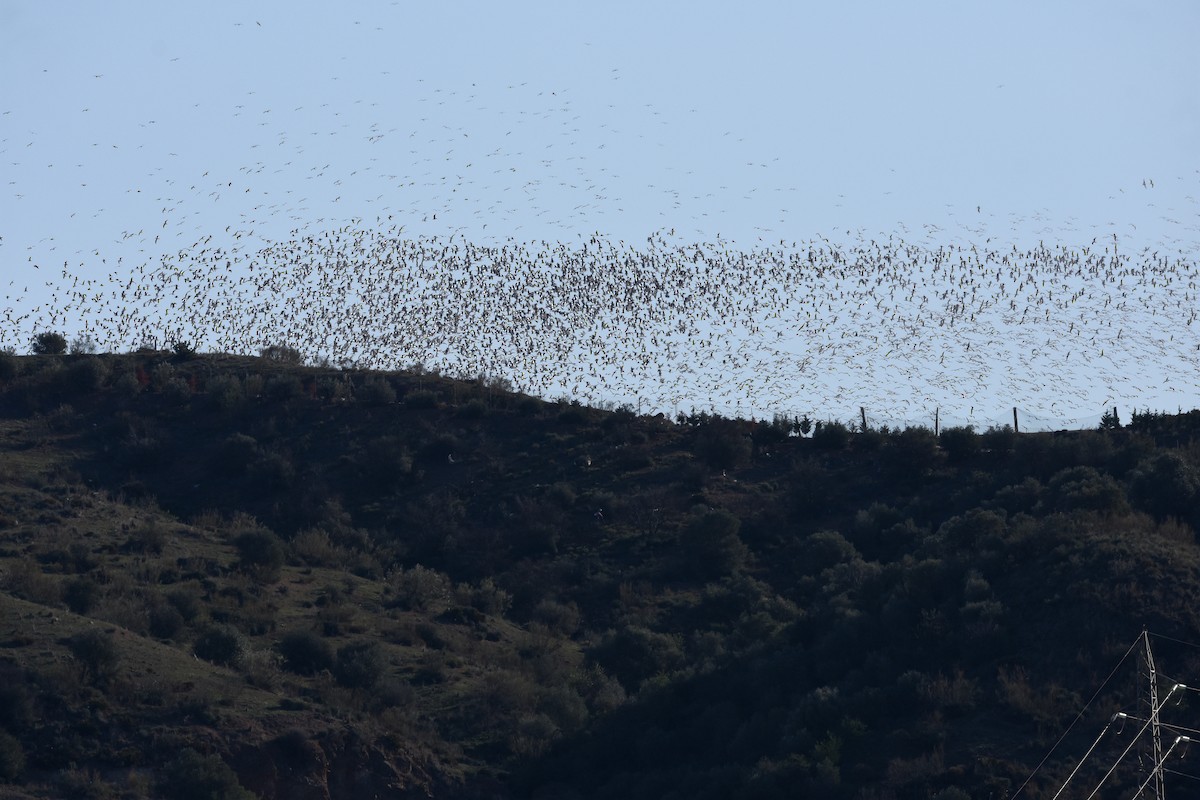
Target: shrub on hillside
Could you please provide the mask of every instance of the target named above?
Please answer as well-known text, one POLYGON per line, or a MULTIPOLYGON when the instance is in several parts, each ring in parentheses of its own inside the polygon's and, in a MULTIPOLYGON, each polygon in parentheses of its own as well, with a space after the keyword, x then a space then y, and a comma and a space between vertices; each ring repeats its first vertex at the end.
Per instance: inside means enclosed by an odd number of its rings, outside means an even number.
POLYGON ((285 403, 301 396, 303 392, 303 387, 298 377, 289 374, 271 375, 266 381, 264 388, 264 394, 267 400, 274 403, 285 403))
POLYGON ((297 349, 285 344, 276 344, 265 347, 260 350, 260 357, 270 361, 288 365, 299 365, 303 363, 304 359, 303 354, 297 349))
POLYGON ((1052 476, 1048 484, 1049 493, 1056 511, 1089 510, 1110 513, 1126 513, 1129 508, 1124 489, 1110 476, 1086 465, 1064 469, 1052 476))
POLYGON ((948 460, 953 464, 960 464, 968 462, 978 454, 982 446, 980 438, 976 433, 973 426, 968 426, 944 428, 938 437, 940 445, 947 455, 948 460))
POLYGON ((240 534, 233 540, 239 554, 239 568, 255 577, 259 581, 270 583, 278 580, 281 570, 286 558, 286 547, 282 540, 272 532, 265 530, 249 530, 240 534))
POLYGON ((237 663, 243 651, 244 647, 241 636, 234 629, 224 626, 214 626, 204 631, 196 640, 192 649, 197 657, 222 666, 232 666, 237 663))
POLYGON ((366 380, 359 388, 356 394, 356 398, 359 403, 369 406, 377 406, 390 405, 396 402, 397 394, 390 382, 381 378, 366 380))
POLYGON ((235 772, 216 754, 202 755, 188 747, 166 764, 161 773, 158 789, 162 796, 175 798, 175 800, 255 800, 256 796, 241 786, 235 772))
POLYGON ((939 460, 938 440, 930 429, 918 426, 906 428, 892 437, 890 449, 890 461, 894 470, 903 475, 917 478, 936 466, 939 460))
POLYGON ((363 641, 346 645, 338 649, 333 671, 338 683, 348 688, 359 688, 368 689, 374 686, 380 679, 386 666, 386 660, 379 644, 374 641, 363 641))
POLYGON ((451 596, 453 584, 446 574, 418 565, 408 569, 399 569, 389 576, 389 587, 391 591, 391 605, 402 609, 419 611, 426 610, 435 604, 445 603, 451 596))
POLYGON ((81 667, 84 680, 90 680, 99 684, 105 683, 114 672, 119 661, 119 654, 113 637, 99 630, 88 630, 73 635, 67 641, 68 649, 81 667))
POLYGON ((289 632, 283 636, 277 648, 284 661, 283 665, 286 670, 301 675, 311 675, 333 667, 335 662, 334 653, 331 646, 323 639, 311 631, 303 630, 289 632))
POLYGON ((1008 455, 1014 451, 1018 436, 1011 425, 991 426, 979 436, 982 448, 995 455, 1008 455))
POLYGON ((5 731, 0 731, 0 782, 9 783, 16 781, 24 771, 25 765, 24 753, 20 741, 5 731))
POLYGON ((67 353, 68 343, 65 335, 57 332, 48 331, 39 333, 33 336, 30 342, 30 350, 35 355, 57 355, 67 353))
POLYGON ((110 368, 103 360, 94 356, 88 356, 71 362, 63 375, 64 389, 71 394, 84 394, 94 392, 102 387, 110 374, 110 368))
POLYGON ((743 433, 739 425, 734 421, 715 419, 702 427, 696 436, 694 451, 696 457, 714 469, 729 469, 737 467, 749 460, 752 450, 752 439, 743 433))
POLYGON ((745 564, 749 550, 739 536, 741 523, 737 517, 725 511, 709 511, 693 518, 684 529, 680 538, 680 549, 687 575, 703 580, 710 580, 726 576, 741 569, 745 564))
POLYGON ((1197 501, 1200 497, 1200 471, 1184 458, 1175 452, 1165 452, 1144 460, 1133 472, 1130 479, 1130 498, 1138 508, 1151 514, 1160 521, 1172 516, 1193 524, 1200 522, 1200 512, 1197 508, 1197 501))
POLYGON ((825 450, 840 450, 845 448, 849 442, 850 434, 849 428, 845 424, 832 420, 824 422, 817 422, 813 430, 812 441, 818 447, 825 450))
POLYGON ((676 670, 684 664, 684 655, 678 638, 672 635, 655 632, 640 626, 626 626, 618 630, 607 633, 588 653, 589 658, 607 673, 615 677, 627 691, 636 691, 647 679, 676 670))
POLYGON ((101 594, 100 586, 89 577, 78 577, 66 583, 63 590, 63 599, 69 609, 76 614, 85 615, 91 612, 99 602, 101 594))
POLYGON ((20 373, 20 363, 16 355, 10 349, 0 350, 0 382, 7 382, 17 377, 20 373))
POLYGON ((434 392, 430 390, 416 390, 406 394, 404 398, 404 402, 407 407, 414 409, 427 409, 436 408, 438 401, 438 395, 434 392))

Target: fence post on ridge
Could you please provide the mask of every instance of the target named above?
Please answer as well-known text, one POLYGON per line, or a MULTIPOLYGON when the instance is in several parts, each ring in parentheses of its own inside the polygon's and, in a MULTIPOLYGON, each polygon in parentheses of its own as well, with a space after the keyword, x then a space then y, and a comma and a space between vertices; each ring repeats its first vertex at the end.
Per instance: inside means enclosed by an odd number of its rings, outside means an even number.
POLYGON ((1013 423, 1014 433, 1019 433, 1018 415, 1017 411, 1017 407, 1013 407, 1013 423))

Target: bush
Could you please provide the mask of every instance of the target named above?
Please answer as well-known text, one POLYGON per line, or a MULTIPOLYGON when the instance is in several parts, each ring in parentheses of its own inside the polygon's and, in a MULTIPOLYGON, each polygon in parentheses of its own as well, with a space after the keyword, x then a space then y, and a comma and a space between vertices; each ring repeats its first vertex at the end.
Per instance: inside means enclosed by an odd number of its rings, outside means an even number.
POLYGON ((1049 492, 1054 502, 1054 510, 1063 512, 1079 509, 1097 511, 1107 513, 1123 513, 1129 510, 1124 490, 1110 475, 1102 474, 1092 467, 1080 466, 1065 469, 1055 474, 1048 483, 1049 492))
POLYGON ((178 611, 181 617, 187 622, 195 621, 200 612, 200 603, 196 596, 182 589, 177 589, 167 593, 166 598, 167 602, 178 611))
POLYGON ((299 397, 304 392, 300 379, 293 375, 283 374, 285 375, 274 375, 268 378, 265 384, 264 393, 268 400, 275 403, 285 403, 299 397))
POLYGON ((658 633, 639 626, 626 626, 620 630, 606 634, 600 642, 589 651, 589 657, 607 673, 613 676, 628 690, 636 690, 647 679, 675 670, 684 663, 683 651, 677 638, 668 634, 658 633))
POLYGON ((301 365, 304 360, 303 354, 296 348, 283 344, 278 344, 265 347, 260 350, 260 357, 270 361, 288 365, 301 365))
POLYGON ((109 375, 110 370, 104 361, 94 356, 89 356, 72 362, 68 367, 64 376, 65 388, 73 394, 83 394, 93 392, 101 388, 109 375))
POLYGON ((232 666, 236 664, 243 651, 243 643, 241 638, 235 630, 224 626, 210 628, 201 634, 194 643, 193 650, 196 656, 207 661, 223 666, 232 666))
POLYGON ((69 352, 74 355, 86 355, 93 354, 97 351, 98 347, 95 341, 91 335, 85 333, 77 336, 70 341, 69 352))
POLYGON ((48 331, 36 334, 31 340, 30 345, 31 352, 36 355, 57 355, 67 353, 68 343, 66 338, 62 333, 48 331))
POLYGON ((891 448, 891 466, 900 474, 913 478, 922 476, 935 466, 939 460, 938 440, 929 428, 918 426, 906 428, 892 437, 891 448))
POLYGON ((20 363, 16 355, 10 350, 5 349, 0 351, 0 381, 6 382, 12 380, 20 374, 20 363))
POLYGON ((991 426, 980 436, 982 448, 996 455, 1006 455, 1012 453, 1015 448, 1017 437, 1016 433, 1011 425, 998 426, 991 426))
POLYGON ((0 731, 0 781, 8 783, 17 780, 24 770, 25 764, 24 752, 19 741, 7 732, 0 731))
POLYGON ((357 392, 357 400, 364 405, 373 406, 389 405, 396 402, 396 391, 389 382, 383 379, 371 379, 364 382, 357 392))
POLYGON ((101 588, 91 578, 81 577, 72 580, 65 585, 63 592, 63 598, 69 609, 76 614, 85 615, 94 609, 99 601, 101 594, 101 588))
POLYGON ((752 449, 752 440, 743 433, 737 423, 725 420, 714 420, 701 428, 697 435, 695 445, 695 455, 710 467, 716 469, 734 468, 749 460, 752 449))
POLYGON ((972 426, 944 428, 939 435, 939 443, 947 455, 949 461, 954 464, 961 464, 969 461, 977 455, 981 448, 980 438, 972 426))
POLYGON ((281 570, 286 558, 286 549, 283 541, 272 532, 263 530, 244 531, 233 540, 239 552, 239 568, 251 574, 258 580, 269 583, 278 580, 281 570))
POLYGON ((32 695, 24 677, 18 668, 0 668, 0 729, 16 734, 28 728, 35 720, 35 715, 32 695))
POLYGON ((334 675, 339 684, 348 688, 361 688, 368 689, 374 686, 382 676, 386 663, 381 647, 376 641, 364 641, 346 645, 338 649, 334 670, 334 675))
POLYGON ((436 407, 437 403, 437 396, 434 392, 427 390, 417 390, 406 394, 404 400, 406 406, 413 409, 428 409, 436 407))
POLYGON ((202 755, 189 748, 182 752, 164 767, 158 788, 162 796, 183 800, 255 800, 255 795, 241 786, 234 771, 217 755, 202 755))
POLYGON ((735 516, 725 511, 711 511, 695 518, 686 526, 681 537, 681 549, 687 573, 699 579, 708 580, 723 577, 739 570, 744 566, 749 551, 739 536, 741 521, 735 516))
POLYGON ((1200 494, 1200 473, 1184 458, 1173 452, 1165 452, 1143 461, 1131 475, 1129 494, 1131 499, 1138 508, 1151 514, 1160 521, 1172 516, 1196 524, 1200 519, 1196 502, 1200 494))
POLYGON ((164 603, 152 607, 148 614, 148 627, 151 634, 160 639, 169 639, 175 636, 184 626, 184 619, 181 613, 172 605, 164 603))
POLYGON ((71 636, 67 641, 67 646, 72 655, 81 664, 84 680, 89 679, 97 683, 103 683, 114 673, 119 659, 119 653, 112 637, 98 630, 88 630, 71 636))
POLYGON ((450 597, 453 586, 448 576, 435 570, 424 567, 419 564, 409 569, 400 569, 389 578, 393 595, 392 605, 403 609, 419 611, 428 609, 432 604, 446 602, 450 597))
POLYGON ((850 434, 849 428, 843 423, 836 421, 827 421, 825 422, 817 422, 813 431, 812 440, 817 447, 826 450, 840 450, 845 448, 849 440, 850 434))
POLYGON ((299 675, 312 675, 333 667, 335 662, 333 650, 327 642, 310 631, 293 631, 284 635, 277 648, 284 661, 284 669, 299 675))

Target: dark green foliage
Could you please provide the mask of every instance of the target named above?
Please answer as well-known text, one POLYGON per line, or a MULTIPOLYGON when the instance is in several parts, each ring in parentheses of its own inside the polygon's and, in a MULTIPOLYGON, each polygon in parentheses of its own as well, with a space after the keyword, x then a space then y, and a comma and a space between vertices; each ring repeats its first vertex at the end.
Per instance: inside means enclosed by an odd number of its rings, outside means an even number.
POLYGON ((811 534, 801 544, 802 563, 800 567, 804 572, 814 574, 835 565, 860 558, 857 549, 838 532, 826 530, 811 534))
POLYGON ((395 389, 386 379, 378 378, 365 381, 356 392, 356 401, 368 406, 383 406, 395 403, 397 396, 395 389))
POLYGON ((0 351, 0 383, 5 383, 14 379, 20 374, 20 361, 16 355, 10 350, 5 349, 0 351))
POLYGON ((90 613, 95 607, 101 596, 101 588, 95 581, 87 577, 80 577, 71 580, 66 583, 63 590, 63 599, 67 606, 72 612, 83 615, 90 613))
POLYGON ((1098 428, 1103 431, 1119 430, 1122 426, 1116 409, 1115 408, 1110 411, 1106 410, 1102 417, 1098 428))
POLYGON ((98 630, 89 630, 70 636, 67 641, 67 646, 72 655, 81 666, 84 679, 103 685, 113 674, 120 659, 120 655, 113 637, 109 634, 98 630))
POLYGON ((173 343, 170 348, 174 356, 175 360, 180 361, 191 359, 196 357, 197 353, 191 342, 180 340, 173 343))
POLYGON ((374 686, 382 676, 387 664, 379 643, 374 641, 364 641, 346 645, 338 649, 333 671, 335 678, 342 687, 368 689, 374 686))
POLYGON ((736 516, 724 511, 709 511, 694 517, 683 530, 680 539, 680 552, 688 575, 703 580, 710 580, 726 576, 739 570, 744 566, 748 556, 748 549, 739 536, 741 522, 736 516))
POLYGON ((214 454, 213 465, 220 472, 232 475, 243 475, 257 458, 259 454, 258 444, 255 439, 247 435, 238 433, 225 438, 214 454))
POLYGON ((268 401, 275 403, 284 403, 301 396, 303 389, 298 377, 291 375, 273 375, 265 382, 264 395, 268 401))
POLYGON ((6 664, 0 664, 0 729, 15 734, 19 734, 31 726, 35 719, 33 693, 22 671, 6 664))
POLYGON ((407 407, 413 409, 430 409, 436 407, 438 399, 437 395, 433 392, 428 390, 415 390, 407 393, 404 398, 404 402, 407 407))
POLYGON ((294 484, 296 477, 295 466, 287 456, 278 452, 268 452, 262 454, 251 463, 246 473, 247 484, 252 491, 266 495, 277 495, 288 491, 294 484))
POLYGON ((716 469, 726 469, 738 467, 749 459, 752 451, 752 440, 741 428, 739 424, 729 420, 715 419, 702 427, 696 436, 695 451, 696 456, 710 467, 716 469))
POLYGON ((10 783, 15 781, 23 774, 25 767, 25 757, 23 749, 19 740, 5 731, 0 731, 0 782, 10 783))
POLYGON ((164 766, 160 777, 158 789, 162 796, 183 800, 255 800, 255 795, 241 786, 235 772, 216 754, 203 755, 189 748, 184 750, 164 766))
POLYGON ((194 642, 193 651, 200 658, 222 666, 233 666, 237 664, 244 650, 242 638, 236 631, 227 626, 213 626, 201 633, 194 642))
POLYGON ((288 365, 295 366, 302 364, 304 360, 303 354, 296 348, 283 344, 276 344, 262 348, 259 356, 266 360, 288 365))
POLYGON ((281 569, 286 559, 286 547, 283 541, 272 532, 264 530, 248 530, 235 537, 234 542, 240 556, 239 565, 241 569, 255 576, 257 580, 270 583, 278 580, 281 569))
POLYGON ((823 450, 843 450, 847 445, 850 438, 850 429, 844 424, 837 421, 830 421, 822 422, 818 421, 813 431, 812 440, 815 446, 823 450))
POLYGON ((34 335, 30 343, 30 351, 35 355, 59 355, 67 352, 68 343, 64 334, 48 331, 34 335))
POLYGON ((681 667, 684 661, 682 649, 678 640, 669 634, 659 633, 640 626, 630 625, 608 633, 588 652, 589 657, 607 673, 613 676, 629 691, 636 691, 647 679, 666 674, 681 667))
POLYGON ((943 428, 938 437, 940 445, 945 452, 949 462, 956 465, 968 463, 978 455, 983 446, 981 439, 972 426, 943 428))
POLYGON ((200 611, 200 604, 196 596, 184 590, 177 589, 167 593, 166 597, 167 603, 177 610, 185 622, 191 622, 196 619, 200 611))
POLYGON ((889 451, 889 461, 896 474, 906 481, 921 478, 938 465, 941 457, 938 447, 938 439, 929 428, 922 427, 909 427, 892 436, 889 451))
POLYGON ((997 456, 1005 456, 1013 452, 1018 436, 1010 424, 999 427, 991 426, 983 433, 979 435, 982 448, 997 456))
POLYGON ((332 669, 335 662, 333 649, 326 641, 311 631, 303 630, 289 632, 282 637, 277 649, 284 660, 284 668, 291 672, 302 675, 311 675, 327 669, 332 669))
POLYGON ((66 391, 74 395, 84 394, 96 391, 102 387, 110 372, 109 367, 100 358, 93 356, 87 356, 77 359, 73 359, 66 368, 64 378, 66 391))
POLYGON ((174 638, 184 626, 185 621, 178 609, 167 603, 161 603, 153 606, 148 613, 148 627, 151 634, 157 638, 164 639, 174 638))
POLYGON ((1186 459, 1176 453, 1166 452, 1149 458, 1140 463, 1130 478, 1130 498, 1138 508, 1146 511, 1161 520, 1172 516, 1196 525, 1200 520, 1200 471, 1186 459))
POLYGON ((1112 477, 1087 466, 1066 468, 1052 476, 1047 487, 1054 509, 1058 511, 1087 510, 1109 513, 1122 513, 1128 511, 1129 507, 1124 490, 1112 477))
POLYGON ((459 418, 469 420, 478 420, 484 418, 488 412, 488 408, 485 402, 481 399, 475 398, 458 407, 456 414, 459 418))

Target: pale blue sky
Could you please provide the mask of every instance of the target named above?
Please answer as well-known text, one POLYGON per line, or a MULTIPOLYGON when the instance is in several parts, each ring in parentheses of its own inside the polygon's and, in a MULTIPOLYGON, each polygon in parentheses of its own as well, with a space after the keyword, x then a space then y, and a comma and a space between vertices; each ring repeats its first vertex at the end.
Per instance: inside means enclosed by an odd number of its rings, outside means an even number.
POLYGON ((405 236, 459 235, 475 241, 573 240, 593 232, 638 243, 653 231, 674 229, 683 240, 722 240, 749 247, 760 241, 896 236, 931 246, 986 240, 1088 245, 1095 236, 1194 254, 1200 241, 1200 58, 1200 3, 1126 2, 600 3, 54 2, 5 0, 0 9, 0 267, 12 285, 0 305, 21 314, 46 301, 65 261, 71 274, 101 276, 188 246, 204 236, 251 230, 264 242, 360 220, 359 227, 404 226, 405 236))

